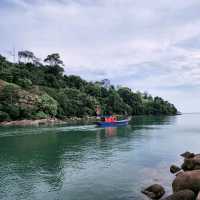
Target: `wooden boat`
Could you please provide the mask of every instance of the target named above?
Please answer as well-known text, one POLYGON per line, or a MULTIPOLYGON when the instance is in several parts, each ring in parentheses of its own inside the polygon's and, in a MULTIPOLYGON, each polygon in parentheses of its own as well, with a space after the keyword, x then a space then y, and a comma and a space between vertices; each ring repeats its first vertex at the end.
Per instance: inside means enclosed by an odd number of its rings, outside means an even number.
POLYGON ((116 118, 112 116, 103 116, 102 118, 101 116, 101 121, 96 123, 98 124, 97 125, 101 127, 110 127, 121 126, 128 125, 128 124, 130 120, 131 119, 117 120, 116 119, 116 118))
POLYGON ((97 125, 101 127, 110 127, 113 126, 111 127, 120 126, 128 125, 129 120, 127 119, 123 120, 122 120, 111 122, 97 122, 97 125))

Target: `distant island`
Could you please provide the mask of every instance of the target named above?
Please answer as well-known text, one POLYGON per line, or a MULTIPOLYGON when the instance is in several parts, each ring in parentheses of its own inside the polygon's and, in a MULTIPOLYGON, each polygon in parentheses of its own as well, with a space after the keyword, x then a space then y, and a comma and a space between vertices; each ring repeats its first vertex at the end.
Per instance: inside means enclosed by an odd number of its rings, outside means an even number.
POLYGON ((106 79, 101 81, 93 82, 89 82, 78 76, 64 74, 63 62, 58 53, 56 53, 49 55, 42 61, 34 55, 34 53, 30 51, 20 51, 18 54, 18 63, 8 61, 4 56, 0 55, 0 122, 7 121, 29 119, 39 119, 52 118, 63 119, 71 117, 75 117, 96 116, 96 109, 99 108, 102 114, 130 115, 176 115, 178 112, 174 105, 164 100, 160 97, 153 97, 147 93, 143 93, 138 91, 133 91, 126 87, 116 87, 110 84, 110 80, 106 79))

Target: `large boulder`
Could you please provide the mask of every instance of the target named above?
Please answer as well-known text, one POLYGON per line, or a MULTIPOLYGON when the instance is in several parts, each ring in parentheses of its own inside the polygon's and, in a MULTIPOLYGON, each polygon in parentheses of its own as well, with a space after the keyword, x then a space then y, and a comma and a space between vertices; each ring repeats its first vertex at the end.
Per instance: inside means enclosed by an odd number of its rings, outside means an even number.
POLYGON ((141 192, 147 196, 152 199, 159 199, 165 194, 165 190, 164 189, 161 185, 157 184, 153 184, 155 185, 152 185, 145 189, 141 191, 141 192))
POLYGON ((200 190, 200 170, 192 170, 194 171, 190 171, 182 172, 178 173, 175 179, 172 184, 173 191, 176 192, 181 191, 179 190, 189 189, 196 193, 198 193, 200 190))
POLYGON ((163 200, 195 200, 195 193, 191 190, 183 190, 179 191, 167 197, 162 199, 163 200))
POLYGON ((200 154, 198 154, 194 156, 189 158, 185 158, 184 161, 184 162, 181 167, 184 171, 195 170, 199 170, 200 168, 200 154))

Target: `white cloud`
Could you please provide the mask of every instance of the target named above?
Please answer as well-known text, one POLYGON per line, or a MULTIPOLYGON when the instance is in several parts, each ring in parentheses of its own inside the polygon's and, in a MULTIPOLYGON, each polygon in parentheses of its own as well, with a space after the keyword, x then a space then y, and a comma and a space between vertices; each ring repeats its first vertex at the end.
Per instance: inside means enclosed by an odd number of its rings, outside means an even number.
POLYGON ((28 49, 34 51, 38 56, 45 57, 48 53, 55 52, 60 52, 66 64, 66 72, 80 75, 87 79, 93 80, 108 77, 116 84, 124 84, 135 89, 147 90, 155 95, 161 95, 180 106, 183 111, 194 110, 198 105, 199 96, 198 93, 198 87, 200 84, 200 71, 199 67, 200 49, 200 43, 195 42, 200 34, 200 4, 199 0, 182 1, 183 0, 108 0, 53 0, 34 0, 36 1, 15 0, 9 1, 3 0, 0 4, 0 19, 1 42, 0 53, 5 53, 14 46, 19 50, 24 49, 28 49), (196 103, 190 106, 185 100, 194 97, 196 103), (180 100, 181 96, 184 100, 180 100))

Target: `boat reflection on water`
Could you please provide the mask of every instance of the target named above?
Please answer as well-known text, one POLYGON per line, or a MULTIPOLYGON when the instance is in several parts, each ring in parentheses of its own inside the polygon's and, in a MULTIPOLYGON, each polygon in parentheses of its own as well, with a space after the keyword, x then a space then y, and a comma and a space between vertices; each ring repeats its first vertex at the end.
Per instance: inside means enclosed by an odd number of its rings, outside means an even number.
POLYGON ((106 136, 111 137, 117 135, 117 128, 115 127, 107 127, 106 129, 105 127, 105 132, 106 136))

